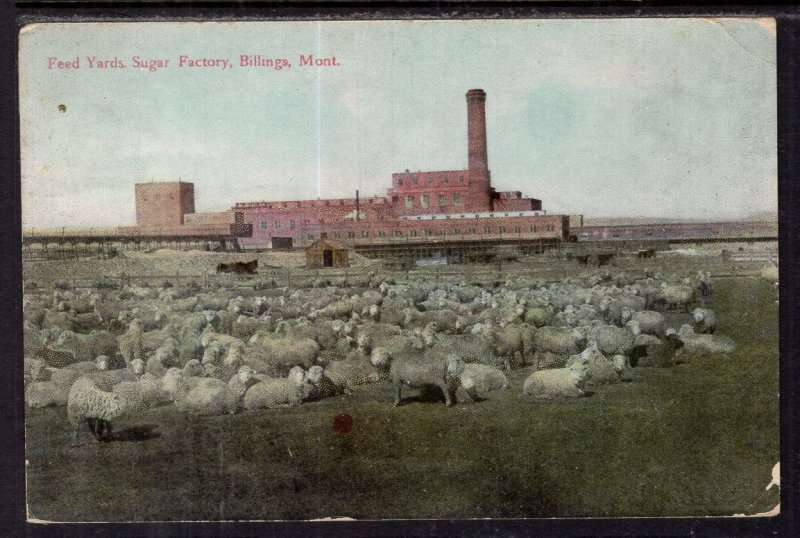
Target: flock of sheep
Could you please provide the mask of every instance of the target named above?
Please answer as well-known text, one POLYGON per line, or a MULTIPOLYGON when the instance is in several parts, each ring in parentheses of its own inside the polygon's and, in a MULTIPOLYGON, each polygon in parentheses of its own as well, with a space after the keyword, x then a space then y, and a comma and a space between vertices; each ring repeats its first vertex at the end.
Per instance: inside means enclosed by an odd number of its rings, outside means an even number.
POLYGON ((52 294, 24 294, 24 328, 26 403, 30 407, 65 406, 76 436, 86 425, 100 442, 111 439, 111 421, 123 414, 132 414, 157 406, 170 405, 179 411, 203 416, 296 405, 349 392, 366 383, 392 384, 394 406, 402 403, 402 386, 442 389, 447 406, 454 404, 459 388, 475 402, 493 391, 509 388, 506 372, 523 367, 533 367, 521 390, 531 399, 572 398, 587 395, 587 387, 632 380, 635 366, 669 366, 692 357, 733 350, 732 339, 714 334, 718 321, 714 312, 704 306, 714 287, 709 273, 686 278, 647 273, 638 276, 606 273, 555 282, 508 281, 487 286, 438 282, 396 282, 387 274, 336 280, 315 279, 292 289, 274 286, 245 292, 234 288, 159 287, 127 286, 122 289, 55 290, 52 294), (667 316, 678 329, 668 327, 667 316))

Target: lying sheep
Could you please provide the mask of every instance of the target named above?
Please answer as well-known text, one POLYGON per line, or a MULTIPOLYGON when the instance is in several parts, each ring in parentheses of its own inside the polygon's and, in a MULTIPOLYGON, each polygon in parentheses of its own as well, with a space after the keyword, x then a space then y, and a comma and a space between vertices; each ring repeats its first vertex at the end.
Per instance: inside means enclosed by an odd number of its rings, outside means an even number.
POLYGON ((311 391, 310 385, 306 382, 304 372, 295 370, 286 378, 266 378, 251 386, 245 394, 243 402, 245 408, 249 410, 293 406, 299 405, 308 398, 311 391))
POLYGON ((525 381, 523 385, 523 394, 538 399, 577 398, 585 395, 583 388, 588 371, 586 359, 575 360, 569 367, 562 368, 539 370, 532 373, 525 381))
POLYGON ((581 354, 572 356, 567 362, 567 367, 579 361, 584 361, 587 369, 585 384, 589 386, 618 383, 621 379, 621 375, 625 372, 628 363, 627 358, 623 355, 614 355, 612 359, 609 359, 599 350, 596 342, 591 342, 590 346, 585 349, 581 354))
POLYGON ((459 375, 463 372, 465 364, 463 360, 453 355, 445 358, 435 357, 430 358, 418 356, 395 358, 388 354, 383 356, 372 356, 373 365, 379 368, 389 368, 389 377, 395 390, 394 407, 400 406, 401 400, 402 384, 414 387, 426 387, 435 386, 441 388, 444 394, 447 406, 450 407, 456 403, 455 392, 459 383, 459 375))
POLYGON ((306 374, 305 380, 311 386, 306 400, 318 400, 338 395, 344 392, 344 385, 337 384, 326 372, 321 366, 316 365, 311 367, 306 374))
POLYGON ((176 410, 196 415, 211 416, 235 413, 238 407, 238 395, 228 390, 228 383, 219 379, 194 376, 181 376, 183 383, 179 381, 174 400, 176 410))
POLYGON ((711 334, 695 334, 691 326, 684 324, 678 332, 678 335, 684 345, 679 352, 683 355, 688 357, 705 356, 720 353, 727 353, 733 351, 736 345, 732 339, 726 336, 715 335, 711 334))
POLYGON ((484 394, 495 391, 507 389, 510 385, 506 376, 500 369, 488 365, 472 363, 466 363, 463 370, 459 376, 459 380, 461 387, 465 389, 472 400, 477 402, 480 398, 479 394, 484 394))
POLYGON ((697 308, 691 313, 693 314, 694 324, 693 328, 695 333, 706 334, 713 334, 717 328, 718 322, 718 317, 712 310, 705 308, 697 308))
POLYGON ((124 404, 119 395, 99 389, 88 377, 81 377, 70 388, 67 401, 67 417, 69 422, 73 427, 73 445, 78 443, 78 429, 83 424, 88 424, 96 439, 102 442, 110 442, 112 429, 111 421, 125 412, 124 404))

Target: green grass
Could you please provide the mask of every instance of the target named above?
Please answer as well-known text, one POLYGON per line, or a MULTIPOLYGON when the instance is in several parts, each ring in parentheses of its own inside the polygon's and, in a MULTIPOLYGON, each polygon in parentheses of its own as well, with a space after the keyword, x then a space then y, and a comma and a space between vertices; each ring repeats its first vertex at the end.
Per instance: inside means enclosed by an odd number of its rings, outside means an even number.
POLYGON ((766 511, 778 503, 778 490, 765 491, 773 465, 779 460, 778 361, 778 322, 773 285, 761 279, 718 279, 712 306, 723 320, 718 332, 732 336, 739 345, 732 354, 701 359, 670 369, 638 369, 636 382, 601 388, 591 396, 577 401, 538 403, 523 398, 520 388, 527 371, 512 372, 512 389, 477 404, 465 402, 450 409, 439 403, 411 402, 393 409, 389 385, 374 385, 349 395, 291 409, 242 413, 208 419, 185 417, 166 407, 116 421, 115 430, 150 424, 161 437, 145 440, 69 447, 70 435, 64 409, 29 410, 27 420, 28 500, 31 517, 60 521, 291 519, 342 516, 361 518, 436 518, 730 515, 766 511), (354 429, 346 435, 332 431, 333 417, 341 412, 354 416, 354 429))

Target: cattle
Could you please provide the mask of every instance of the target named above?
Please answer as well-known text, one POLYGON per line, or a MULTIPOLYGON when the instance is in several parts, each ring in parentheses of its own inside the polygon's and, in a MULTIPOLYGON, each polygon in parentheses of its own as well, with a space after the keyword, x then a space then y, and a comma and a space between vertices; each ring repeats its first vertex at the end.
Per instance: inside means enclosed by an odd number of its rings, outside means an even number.
POLYGON ((257 259, 247 262, 218 263, 217 267, 217 273, 251 274, 257 273, 258 261, 257 259))

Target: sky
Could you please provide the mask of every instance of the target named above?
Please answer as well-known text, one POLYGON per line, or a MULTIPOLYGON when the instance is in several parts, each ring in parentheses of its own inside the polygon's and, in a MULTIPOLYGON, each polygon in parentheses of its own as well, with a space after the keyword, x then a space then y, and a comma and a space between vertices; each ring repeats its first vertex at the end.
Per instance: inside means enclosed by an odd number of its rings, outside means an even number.
POLYGON ((676 19, 312 22, 134 23, 36 24, 20 33, 20 94, 23 227, 122 226, 135 223, 134 182, 186 180, 195 183, 196 211, 220 211, 244 201, 306 199, 385 195, 393 172, 467 168, 465 91, 475 87, 485 89, 489 165, 496 190, 514 190, 542 200, 547 212, 590 216, 722 219, 777 212, 777 148, 775 31, 772 19, 676 19), (240 55, 288 59, 292 68, 241 67, 240 55), (228 60, 231 67, 179 67, 179 56, 228 60), (337 66, 300 66, 300 54, 336 59, 337 66), (132 66, 132 58, 169 60, 167 67, 151 70, 132 66), (123 61, 127 68, 93 68, 88 58, 123 61))

